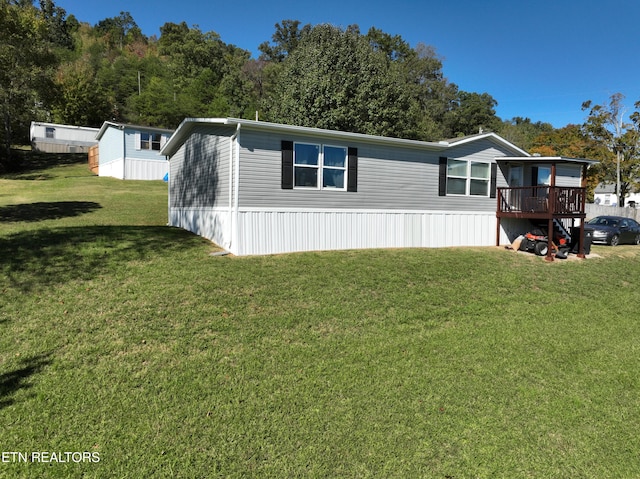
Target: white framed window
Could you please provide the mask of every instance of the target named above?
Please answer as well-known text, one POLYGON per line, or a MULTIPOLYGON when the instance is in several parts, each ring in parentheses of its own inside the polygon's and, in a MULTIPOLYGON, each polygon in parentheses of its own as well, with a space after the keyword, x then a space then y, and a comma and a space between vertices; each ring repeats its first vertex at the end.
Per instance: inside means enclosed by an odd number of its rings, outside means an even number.
POLYGON ((508 183, 509 187, 523 187, 523 165, 511 165, 509 169, 509 179, 508 183))
POLYGON ((307 187, 318 188, 318 173, 320 169, 320 145, 312 144, 294 143, 294 187, 307 187))
POLYGON ((549 186, 551 183, 551 168, 549 167, 538 167, 537 180, 537 186, 549 186))
POLYGON ((347 184, 347 165, 348 151, 346 147, 327 145, 300 143, 294 143, 293 154, 294 188, 304 188, 327 189, 346 190, 347 184))
POLYGON ((347 148, 338 146, 324 145, 322 158, 323 176, 323 181, 322 188, 333 188, 341 190, 346 189, 347 163, 347 148))
POLYGON ((54 139, 55 137, 55 128, 53 127, 45 127, 45 134, 46 138, 50 139, 54 139))
POLYGON ((487 162, 459 159, 448 159, 447 164, 447 176, 446 195, 481 196, 490 197, 491 169, 491 164, 487 162))
POLYGON ((160 151, 162 142, 162 137, 161 133, 156 133, 140 132, 140 150, 151 150, 160 151))

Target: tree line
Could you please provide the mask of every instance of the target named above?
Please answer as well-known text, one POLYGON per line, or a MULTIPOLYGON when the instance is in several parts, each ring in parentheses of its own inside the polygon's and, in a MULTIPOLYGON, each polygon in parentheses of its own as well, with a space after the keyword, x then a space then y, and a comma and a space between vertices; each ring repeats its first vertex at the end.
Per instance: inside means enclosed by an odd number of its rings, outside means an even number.
MULTIPOLYGON (((442 59, 433 46, 422 44, 412 47, 399 35, 392 35, 373 27, 363 33, 357 25, 340 28, 329 24, 305 25, 296 20, 284 20, 276 25, 272 38, 259 45, 259 58, 253 58, 250 52, 225 42, 216 32, 203 32, 196 26, 168 22, 160 27, 160 37, 144 35, 128 11, 89 26, 48 0, 0 0, 0 101, 3 126, 0 165, 10 169, 11 144, 28 142, 28 127, 32 120, 83 126, 99 126, 106 120, 174 129, 186 117, 235 117, 268 121, 378 135, 433 141, 492 130, 529 152, 570 156, 598 155, 609 160, 621 149, 602 143, 602 131, 579 124, 555 130, 552 125, 519 117, 503 120, 496 115, 497 102, 489 93, 466 92, 444 76, 442 59)), ((602 169, 593 179, 610 178, 602 169)), ((608 108, 590 111, 589 120, 608 108)), ((629 158, 638 153, 625 150, 629 158)), ((638 186, 627 181, 629 189, 638 186)))

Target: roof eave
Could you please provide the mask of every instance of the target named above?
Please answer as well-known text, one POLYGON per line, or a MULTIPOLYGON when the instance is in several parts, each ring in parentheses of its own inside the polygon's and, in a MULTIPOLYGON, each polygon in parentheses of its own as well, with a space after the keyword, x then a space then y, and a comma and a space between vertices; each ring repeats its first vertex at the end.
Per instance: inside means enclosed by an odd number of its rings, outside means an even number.
POLYGON ((232 126, 237 126, 268 131, 286 132, 296 134, 312 134, 318 136, 344 138, 380 144, 407 146, 417 148, 428 148, 436 150, 443 150, 451 146, 440 142, 436 143, 413 140, 379 136, 348 132, 290 125, 260 121, 230 118, 185 118, 159 153, 169 157, 177 151, 190 130, 196 125, 207 124, 212 124, 232 126))
POLYGON ((525 158, 530 156, 527 152, 492 132, 466 137, 458 141, 454 140, 434 142, 429 142, 348 132, 290 125, 260 121, 231 118, 185 118, 181 123, 167 142, 160 151, 161 155, 172 156, 179 149, 191 130, 196 125, 211 124, 232 126, 270 131, 285 132, 295 134, 312 134, 318 136, 347 139, 391 146, 400 146, 438 151, 443 151, 464 144, 488 138, 499 143, 525 158))
POLYGON ((530 157, 531 155, 524 150, 493 132, 485 133, 467 136, 460 139, 452 139, 440 142, 451 146, 458 146, 463 144, 468 143, 474 142, 483 139, 491 139, 519 153, 524 157, 530 157))
POLYGON ((496 161, 512 161, 532 163, 571 163, 592 165, 600 163, 598 160, 594 160, 582 158, 574 158, 559 156, 539 156, 517 157, 501 156, 499 157, 495 157, 496 161))
POLYGON ((127 129, 143 130, 147 130, 152 132, 169 133, 173 134, 174 130, 162 128, 129 124, 112 122, 110 121, 105 121, 101 127, 96 135, 96 140, 100 140, 108 128, 111 127, 123 130, 127 129))
POLYGON ((113 127, 120 128, 120 125, 116 123, 108 121, 105 121, 100 128, 97 133, 95 138, 99 141, 109 127, 113 127))
POLYGON ((160 150, 159 154, 166 156, 172 156, 178 150, 182 143, 181 139, 186 137, 189 132, 195 125, 202 124, 214 124, 229 125, 234 124, 229 122, 230 119, 224 118, 185 118, 160 150))

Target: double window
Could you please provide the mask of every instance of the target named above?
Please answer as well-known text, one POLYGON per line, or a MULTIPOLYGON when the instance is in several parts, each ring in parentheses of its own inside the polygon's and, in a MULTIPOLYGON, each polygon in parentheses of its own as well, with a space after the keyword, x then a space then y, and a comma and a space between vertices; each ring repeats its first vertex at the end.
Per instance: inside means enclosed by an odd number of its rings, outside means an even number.
POLYGON ((294 143, 293 157, 294 179, 294 188, 336 189, 341 190, 346 190, 348 152, 346 147, 326 145, 299 143, 294 143))
POLYGON ((452 159, 448 159, 446 169, 446 195, 486 196, 490 196, 490 189, 492 172, 490 163, 470 160, 452 159))
POLYGON ((327 190, 357 192, 358 172, 358 150, 354 147, 297 142, 281 140, 281 158, 282 162, 281 179, 281 189, 288 189, 327 190))
POLYGON ((152 150, 159 151, 161 148, 161 144, 162 136, 160 133, 156 133, 140 132, 140 149, 145 150, 152 150))

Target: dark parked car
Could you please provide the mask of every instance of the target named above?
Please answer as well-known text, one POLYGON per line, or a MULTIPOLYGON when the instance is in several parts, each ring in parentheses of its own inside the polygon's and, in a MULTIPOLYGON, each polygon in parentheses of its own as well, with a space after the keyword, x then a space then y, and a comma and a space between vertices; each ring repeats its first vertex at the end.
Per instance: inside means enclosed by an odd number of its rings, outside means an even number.
POLYGON ((592 242, 597 243, 605 243, 612 246, 625 243, 630 244, 640 244, 640 224, 634 220, 629 218, 616 216, 599 216, 592 219, 586 223, 585 228, 592 231, 592 242))

